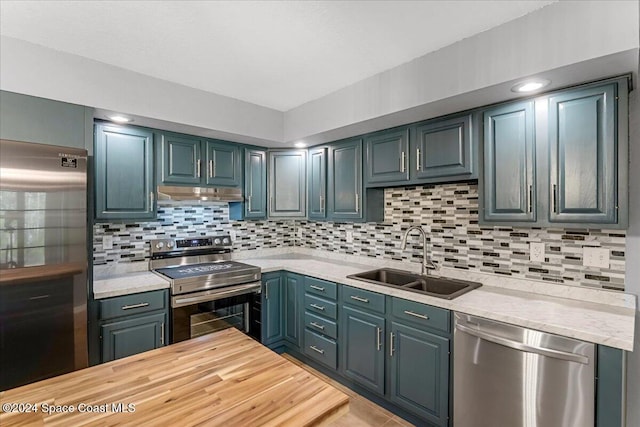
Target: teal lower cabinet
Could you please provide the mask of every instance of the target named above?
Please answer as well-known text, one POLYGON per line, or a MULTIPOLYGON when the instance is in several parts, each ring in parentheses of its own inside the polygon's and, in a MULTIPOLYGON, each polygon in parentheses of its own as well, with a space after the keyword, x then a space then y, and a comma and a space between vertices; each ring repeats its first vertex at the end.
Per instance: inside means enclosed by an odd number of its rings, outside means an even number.
POLYGON ((303 317, 304 333, 303 353, 310 358, 334 370, 338 370, 338 323, 337 284, 312 277, 304 277, 303 317))
POLYGON ((167 344, 169 331, 167 327, 168 323, 168 290, 159 290, 144 293, 128 295, 98 300, 99 318, 99 331, 101 364, 106 362, 162 347, 167 344))
POLYGON ((419 329, 392 321, 390 335, 390 385, 389 396, 391 401, 399 406, 436 424, 446 426, 448 422, 449 339, 441 337, 419 329))
POLYGON ((385 334, 385 318, 379 315, 367 313, 344 305, 341 309, 340 327, 342 354, 342 371, 344 375, 370 390, 380 395, 384 395, 385 389, 385 356, 383 338, 385 334))
POLYGON ((262 309, 261 313, 262 323, 262 342, 266 347, 275 348, 281 345, 284 338, 284 313, 282 309, 283 301, 282 278, 281 272, 267 273, 262 275, 262 309))
POLYGON ((303 283, 303 276, 288 272, 283 275, 284 296, 283 312, 284 310, 284 337, 286 341, 296 349, 300 347, 301 343, 302 327, 303 318, 302 313, 302 295, 304 290, 303 283))

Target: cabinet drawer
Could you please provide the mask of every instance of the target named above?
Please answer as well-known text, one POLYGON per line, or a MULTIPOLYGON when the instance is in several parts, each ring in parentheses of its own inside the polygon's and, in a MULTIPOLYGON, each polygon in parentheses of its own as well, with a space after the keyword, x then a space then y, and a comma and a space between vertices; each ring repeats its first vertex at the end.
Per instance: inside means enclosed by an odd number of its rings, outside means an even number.
POLYGON ((320 298, 314 296, 306 293, 304 298, 305 304, 305 310, 335 320, 337 317, 337 304, 333 302, 320 298))
POLYGON ((384 314, 385 310, 385 295, 377 293, 347 286, 343 286, 343 300, 345 304, 363 308, 379 313, 384 314))
POLYGON ((337 345, 335 341, 324 337, 308 330, 305 330, 304 343, 305 346, 304 353, 313 359, 326 365, 334 369, 337 369, 337 345))
POLYGON ((337 297, 337 285, 334 283, 311 277, 305 277, 304 284, 305 292, 315 294, 335 301, 337 297))
POLYGON ((317 316, 305 310, 305 327, 313 331, 327 336, 334 339, 337 339, 337 326, 336 322, 328 320, 320 316, 317 316))
POLYGON ((104 320, 121 316, 138 314, 166 308, 166 303, 165 290, 156 291, 129 295, 99 300, 100 319, 104 320))
POLYGON ((450 332, 450 311, 448 310, 398 298, 392 298, 392 312, 393 316, 400 320, 407 321, 418 325, 425 326, 447 332, 450 332))

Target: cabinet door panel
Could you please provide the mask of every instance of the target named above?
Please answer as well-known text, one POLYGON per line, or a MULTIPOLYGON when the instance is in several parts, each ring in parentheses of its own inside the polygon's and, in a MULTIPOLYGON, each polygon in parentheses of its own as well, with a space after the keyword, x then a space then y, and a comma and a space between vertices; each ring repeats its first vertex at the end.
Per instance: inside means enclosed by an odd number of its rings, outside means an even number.
POLYGON ((262 340, 263 344, 267 345, 275 343, 284 338, 282 308, 282 282, 280 274, 273 276, 263 277, 262 306, 262 340))
POLYGON ((206 141, 206 166, 207 170, 206 177, 206 184, 210 185, 233 186, 238 186, 241 184, 239 151, 237 146, 228 143, 211 141, 206 141))
POLYGON ((153 134, 149 131, 133 128, 100 125, 96 125, 95 131, 96 189, 96 219, 150 219, 155 217, 153 175, 153 134))
POLYGON ((415 178, 422 179, 463 175, 471 175, 475 173, 472 145, 473 141, 471 133, 471 115, 438 121, 417 126, 415 130, 416 140, 414 153, 416 157, 412 163, 415 168, 415 178))
POLYGON ((531 222, 536 220, 535 203, 535 176, 533 112, 533 100, 521 103, 511 104, 489 110, 484 113, 484 205, 483 214, 486 221, 516 221, 531 222))
POLYGON ((270 152, 270 170, 269 175, 270 179, 269 216, 280 217, 301 217, 306 215, 306 151, 292 151, 270 152))
POLYGON ((309 218, 318 219, 322 219, 326 218, 326 170, 327 148, 321 148, 315 149, 309 151, 309 174, 308 178, 309 184, 308 202, 309 210, 309 218))
POLYGON ((162 149, 161 153, 162 165, 162 176, 161 180, 163 183, 190 184, 196 185, 200 184, 202 171, 200 147, 200 140, 191 138, 181 137, 166 134, 162 136, 162 149))
POLYGON ((285 300, 284 305, 285 313, 284 326, 285 338, 296 347, 300 347, 303 315, 301 304, 301 294, 304 290, 302 281, 302 277, 296 274, 286 273, 284 277, 285 295, 285 300))
POLYGON ((165 313, 158 313, 150 315, 137 317, 101 325, 102 352, 102 363, 110 361, 157 348, 164 345, 166 317, 165 313))
POLYGON ((448 416, 449 346, 449 340, 393 321, 391 329, 393 336, 393 352, 390 358, 391 400, 400 406, 416 414, 440 425, 446 425, 448 416))
POLYGON ((617 177, 616 160, 617 144, 615 132, 615 85, 608 85, 603 87, 586 89, 567 93, 552 97, 549 102, 549 120, 551 203, 550 222, 578 222, 609 223, 617 221, 616 196, 617 177))
POLYGON ((365 387, 380 395, 384 395, 384 345, 385 325, 383 317, 370 314, 346 307, 342 307, 340 323, 341 330, 340 337, 342 343, 343 364, 344 374, 365 387))
POLYGON ((266 218, 267 214, 266 209, 266 181, 267 177, 266 172, 266 151, 246 149, 245 152, 245 218, 266 218))
POLYGON ((366 183, 381 182, 404 181, 409 180, 409 170, 408 166, 409 160, 408 154, 409 146, 409 132, 407 128, 390 132, 389 131, 369 136, 365 139, 365 143, 367 154, 366 170, 367 174, 366 183))
POLYGON ((330 149, 331 155, 329 165, 329 189, 330 217, 334 219, 358 219, 362 217, 362 176, 361 172, 362 164, 362 141, 359 140, 335 146, 330 149))

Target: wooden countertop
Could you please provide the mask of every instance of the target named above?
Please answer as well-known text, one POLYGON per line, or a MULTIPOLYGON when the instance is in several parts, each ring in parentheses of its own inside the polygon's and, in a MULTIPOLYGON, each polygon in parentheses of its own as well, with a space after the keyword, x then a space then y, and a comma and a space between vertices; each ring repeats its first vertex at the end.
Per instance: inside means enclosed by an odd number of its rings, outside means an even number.
POLYGON ((195 425, 218 426, 302 426, 323 424, 347 412, 349 400, 347 395, 269 350, 237 330, 231 328, 216 333, 9 390, 0 393, 0 425, 4 427, 21 425, 102 426, 126 425, 139 426, 148 425, 191 426, 195 425), (14 403, 38 404, 38 413, 5 412, 5 405, 14 403), (49 414, 43 413, 43 409, 52 409, 44 405, 71 405, 76 411, 49 414), (135 412, 115 412, 111 404, 134 404, 135 412), (84 412, 88 409, 82 404, 103 412, 84 412))

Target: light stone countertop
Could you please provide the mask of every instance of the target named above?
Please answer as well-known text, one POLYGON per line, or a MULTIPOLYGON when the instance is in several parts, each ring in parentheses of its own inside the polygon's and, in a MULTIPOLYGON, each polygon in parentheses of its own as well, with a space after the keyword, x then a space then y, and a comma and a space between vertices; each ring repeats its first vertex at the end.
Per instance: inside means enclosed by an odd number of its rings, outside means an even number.
MULTIPOLYGON (((442 269, 436 274, 454 278, 481 282, 483 286, 450 301, 396 288, 369 283, 345 277, 352 274, 383 267, 397 268, 414 272, 421 267, 416 263, 391 261, 374 258, 347 255, 300 248, 283 248, 240 252, 234 253, 233 258, 239 261, 261 267, 263 273, 284 270, 422 303, 469 314, 630 351, 633 347, 636 300, 634 295, 611 291, 517 279, 454 269, 442 269)), ((122 269, 94 269, 94 294, 96 299, 168 288, 170 283, 150 271, 139 271, 143 266, 137 265, 134 272, 128 273, 122 269)))

